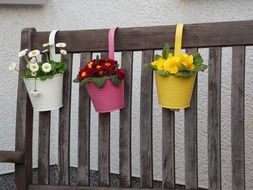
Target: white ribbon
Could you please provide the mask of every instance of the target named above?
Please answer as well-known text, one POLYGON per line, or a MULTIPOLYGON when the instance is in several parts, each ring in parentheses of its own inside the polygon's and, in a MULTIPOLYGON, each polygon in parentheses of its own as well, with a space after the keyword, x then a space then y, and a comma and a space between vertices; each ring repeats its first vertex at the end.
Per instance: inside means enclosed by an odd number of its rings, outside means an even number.
POLYGON ((50 47, 49 45, 50 55, 50 60, 55 60, 55 38, 56 34, 58 31, 59 30, 55 30, 51 31, 51 32, 49 36, 49 41, 50 47))

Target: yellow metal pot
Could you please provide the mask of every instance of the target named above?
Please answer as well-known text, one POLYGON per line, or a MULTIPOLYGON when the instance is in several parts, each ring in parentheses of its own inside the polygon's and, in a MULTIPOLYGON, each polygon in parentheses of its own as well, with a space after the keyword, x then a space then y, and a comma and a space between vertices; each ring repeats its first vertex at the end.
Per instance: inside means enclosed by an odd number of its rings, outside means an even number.
POLYGON ((172 75, 165 77, 161 76, 155 72, 156 83, 157 89, 158 99, 160 106, 164 108, 175 109, 183 109, 189 107, 190 105, 195 79, 195 75, 191 77, 187 78, 180 77, 176 77, 172 75))

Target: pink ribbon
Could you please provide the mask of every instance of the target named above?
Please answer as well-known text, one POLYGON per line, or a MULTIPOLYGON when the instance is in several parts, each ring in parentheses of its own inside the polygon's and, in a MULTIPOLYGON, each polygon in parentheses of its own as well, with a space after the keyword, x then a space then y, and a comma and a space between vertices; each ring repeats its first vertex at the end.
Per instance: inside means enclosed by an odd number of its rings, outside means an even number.
POLYGON ((115 32, 117 28, 112 28, 109 30, 108 39, 108 43, 109 55, 109 59, 115 60, 114 59, 115 46, 114 42, 115 32))

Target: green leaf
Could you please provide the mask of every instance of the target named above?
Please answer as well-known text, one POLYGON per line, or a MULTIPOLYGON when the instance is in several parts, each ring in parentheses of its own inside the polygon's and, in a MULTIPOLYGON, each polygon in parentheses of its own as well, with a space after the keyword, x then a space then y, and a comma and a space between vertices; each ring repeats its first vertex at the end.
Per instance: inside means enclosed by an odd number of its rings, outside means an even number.
MULTIPOLYGON (((81 87, 82 85, 86 85, 89 81, 89 79, 84 79, 81 81, 80 82, 81 87)), ((79 82, 76 78, 75 80, 77 80, 79 82)))
POLYGON ((207 65, 203 64, 200 65, 194 70, 199 71, 205 71, 203 70, 207 69, 207 65))
POLYGON ((188 78, 194 75, 195 73, 191 71, 181 71, 177 73, 174 75, 178 77, 188 78))
POLYGON ((39 78, 43 81, 44 81, 49 77, 47 76, 40 76, 39 78))
POLYGON ((74 83, 78 83, 81 82, 81 80, 80 82, 78 78, 77 78, 73 80, 74 83))
POLYGON ((155 54, 154 59, 154 61, 156 61, 160 58, 163 57, 157 54, 155 54))
POLYGON ((157 73, 161 76, 166 77, 170 75, 170 73, 166 71, 164 71, 156 70, 157 73))
POLYGON ((101 77, 94 77, 90 79, 92 80, 90 81, 93 81, 96 85, 98 88, 102 88, 104 85, 106 81, 106 78, 105 77, 99 78, 101 77))
POLYGON ((195 65, 197 67, 203 63, 203 59, 201 55, 198 53, 196 54, 195 54, 193 58, 193 62, 195 65))
POLYGON ((119 86, 121 84, 121 80, 119 80, 117 75, 113 75, 110 79, 115 86, 119 86))
POLYGON ((162 57, 165 59, 167 59, 170 49, 169 45, 170 44, 166 43, 163 48, 162 53, 162 57))

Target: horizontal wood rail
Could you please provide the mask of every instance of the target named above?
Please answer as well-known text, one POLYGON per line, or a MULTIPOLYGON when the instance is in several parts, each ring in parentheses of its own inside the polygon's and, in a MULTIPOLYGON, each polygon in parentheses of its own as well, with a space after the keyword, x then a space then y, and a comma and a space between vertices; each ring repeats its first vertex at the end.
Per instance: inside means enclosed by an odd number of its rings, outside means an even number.
MULTIPOLYGON (((183 36, 183 48, 194 48, 198 47, 202 48, 211 47, 224 46, 253 45, 253 36, 251 31, 253 31, 253 20, 249 21, 221 22, 213 23, 185 24, 183 36)), ((119 28, 116 33, 115 40, 115 51, 138 50, 161 49, 166 41, 173 47, 174 45, 175 25, 173 26, 138 27, 128 28, 119 28)), ((108 51, 107 42, 108 29, 99 29, 95 30, 60 31, 57 35, 56 42, 65 42, 69 45, 65 48, 69 52, 75 53, 84 52, 95 52, 108 51)), ((32 49, 43 49, 41 44, 48 41, 49 32, 33 32, 32 39, 32 49)))
MULTIPOLYGON (((100 187, 90 186, 92 187, 86 186, 61 186, 43 185, 31 185, 29 188, 29 190, 150 190, 150 188, 130 188, 112 187, 100 187)), ((184 189, 180 187, 179 188, 171 189, 167 189, 166 187, 166 190, 182 190, 184 189)), ((197 189, 190 189, 193 190, 206 190, 208 189, 199 188, 197 189)), ((153 189, 156 190, 163 190, 165 189, 158 188, 153 189)))
POLYGON ((24 163, 25 158, 25 154, 23 152, 17 151, 0 151, 0 162, 13 163, 24 163))

